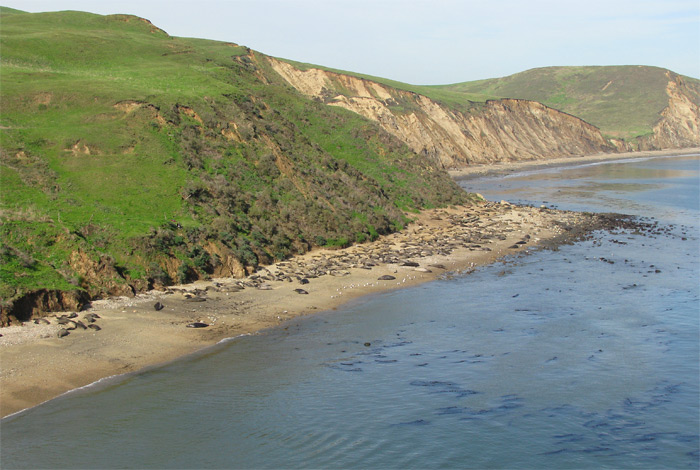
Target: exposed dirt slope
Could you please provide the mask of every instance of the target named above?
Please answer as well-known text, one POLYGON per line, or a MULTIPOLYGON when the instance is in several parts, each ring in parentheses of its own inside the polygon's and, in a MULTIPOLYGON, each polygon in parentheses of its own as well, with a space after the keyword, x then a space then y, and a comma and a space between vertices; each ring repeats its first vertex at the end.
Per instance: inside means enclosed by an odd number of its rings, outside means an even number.
POLYGON ((299 91, 329 105, 345 108, 379 123, 386 130, 408 144, 412 150, 430 157, 444 168, 457 169, 468 165, 508 161, 542 159, 612 152, 687 148, 700 146, 700 91, 681 76, 670 71, 666 71, 668 104, 661 113, 652 133, 630 141, 606 139, 598 128, 572 115, 553 109, 534 101, 519 99, 491 100, 462 111, 446 106, 421 95, 396 89, 364 79, 317 69, 301 70, 285 62, 270 58, 271 66, 289 83, 299 91))
POLYGON ((638 150, 651 150, 673 148, 684 148, 700 145, 700 93, 680 76, 669 71, 666 74, 669 80, 666 91, 669 98, 668 105, 661 113, 661 117, 653 129, 653 135, 644 137, 639 139, 638 150))
POLYGON ((457 168, 476 163, 485 163, 509 160, 525 160, 552 157, 572 156, 604 152, 613 152, 618 149, 603 137, 599 129, 575 117, 532 101, 511 99, 494 100, 466 111, 451 109, 421 95, 395 89, 366 80, 317 69, 300 70, 287 63, 270 58, 272 67, 300 92, 331 105, 345 108, 377 122, 386 130, 408 144, 412 150, 430 157, 444 168, 457 168))

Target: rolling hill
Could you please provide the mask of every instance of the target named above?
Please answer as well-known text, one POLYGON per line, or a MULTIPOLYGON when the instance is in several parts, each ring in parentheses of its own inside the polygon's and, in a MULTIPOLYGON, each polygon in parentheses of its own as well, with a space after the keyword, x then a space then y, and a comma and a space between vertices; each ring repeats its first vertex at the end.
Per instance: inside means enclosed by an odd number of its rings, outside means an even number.
POLYGON ((1 171, 2 203, 0 293, 7 312, 29 293, 33 305, 46 308, 66 306, 106 294, 127 294, 159 284, 189 281, 209 275, 241 275, 257 266, 320 246, 345 246, 400 229, 409 220, 407 214, 422 208, 468 201, 468 196, 442 171, 409 150, 405 144, 356 114, 309 100, 288 86, 257 53, 235 44, 172 37, 143 19, 126 15, 103 16, 77 12, 31 14, 3 9, 1 43, 2 125, 1 171))
POLYGON ((319 247, 343 247, 402 229, 417 210, 471 201, 444 170, 474 163, 577 155, 635 148, 697 144, 697 81, 666 72, 654 75, 653 88, 674 89, 675 115, 654 92, 653 111, 662 116, 647 134, 642 124, 625 124, 630 140, 609 140, 617 131, 604 131, 569 112, 519 96, 491 99, 512 93, 494 84, 418 87, 276 59, 233 43, 173 37, 143 18, 127 15, 98 15, 73 11, 32 14, 0 7, 0 96, 3 106, 0 115, 0 322, 6 324, 10 315, 26 318, 34 311, 78 307, 89 299, 109 295, 127 295, 153 287, 214 276, 244 276, 262 265, 319 247))

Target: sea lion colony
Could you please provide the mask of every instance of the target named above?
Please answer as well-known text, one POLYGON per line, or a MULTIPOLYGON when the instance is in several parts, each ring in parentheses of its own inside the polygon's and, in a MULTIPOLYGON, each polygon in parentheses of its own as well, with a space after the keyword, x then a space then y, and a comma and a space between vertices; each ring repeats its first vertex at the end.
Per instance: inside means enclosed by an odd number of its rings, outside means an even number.
MULTIPOLYGON (((233 293, 247 289, 269 290, 273 288, 269 283, 277 281, 306 285, 313 279, 328 275, 337 277, 348 275, 351 268, 371 270, 381 266, 395 274, 399 268, 425 273, 434 269, 447 270, 446 265, 425 260, 434 257, 447 258, 458 248, 473 251, 491 251, 494 241, 515 240, 503 254, 516 253, 538 242, 538 233, 546 224, 560 235, 549 242, 552 246, 588 234, 597 229, 609 229, 634 223, 623 217, 562 211, 544 207, 516 206, 503 202, 499 203, 484 202, 469 206, 429 211, 429 224, 422 223, 420 219, 403 231, 383 237, 376 241, 340 250, 328 250, 294 258, 261 269, 245 278, 217 279, 204 289, 191 286, 169 287, 159 294, 182 294, 185 302, 205 302, 208 291, 233 293), (554 225, 543 223, 543 219, 554 221, 554 225)), ((79 321, 76 313, 53 315, 61 329, 55 332, 59 337, 67 336, 73 330, 90 328, 96 332, 101 328, 94 323, 98 315, 88 313, 79 321)), ((395 281, 396 277, 384 272, 376 280, 395 281)), ((298 294, 313 294, 313 290, 294 287, 298 294)), ((51 316, 34 320, 51 324, 51 316)), ((159 300, 153 307, 157 311, 165 307, 159 300)))

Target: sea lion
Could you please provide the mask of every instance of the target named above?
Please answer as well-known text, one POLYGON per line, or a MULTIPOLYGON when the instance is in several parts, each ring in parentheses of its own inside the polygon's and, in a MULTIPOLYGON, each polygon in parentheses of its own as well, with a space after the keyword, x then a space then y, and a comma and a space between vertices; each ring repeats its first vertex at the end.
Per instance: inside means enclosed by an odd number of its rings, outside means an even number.
POLYGON ((61 329, 57 332, 57 336, 60 338, 67 336, 69 333, 69 331, 65 329, 61 329))
POLYGON ((378 280, 394 280, 397 278, 391 275, 383 275, 379 277, 378 280))
POLYGON ((309 293, 305 290, 300 288, 293 290, 299 294, 307 294, 309 293))
POLYGON ((93 323, 92 323, 87 326, 87 327, 92 329, 96 331, 100 331, 101 329, 101 327, 93 323))
POLYGON ((201 322, 195 322, 185 325, 189 328, 201 328, 208 327, 209 325, 205 323, 201 322))
POLYGON ((164 307, 164 305, 160 302, 156 302, 153 307, 155 311, 159 311, 163 309, 164 307))
POLYGON ((227 286, 223 286, 219 288, 219 292, 224 292, 224 293, 228 292, 231 293, 238 292, 243 290, 243 288, 237 285, 231 285, 227 286))

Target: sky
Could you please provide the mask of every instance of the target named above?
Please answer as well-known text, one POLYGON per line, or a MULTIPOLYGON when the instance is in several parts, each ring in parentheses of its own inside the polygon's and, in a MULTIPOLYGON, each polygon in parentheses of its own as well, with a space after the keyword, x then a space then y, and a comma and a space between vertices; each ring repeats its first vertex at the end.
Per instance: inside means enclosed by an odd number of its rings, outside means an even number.
POLYGON ((684 75, 700 78, 700 0, 333 0, 0 0, 0 5, 31 12, 75 10, 104 14, 123 13, 144 17, 173 36, 205 38, 237 43, 268 55, 420 85, 446 84, 506 76, 536 67, 572 65, 647 65, 663 67, 684 75))

